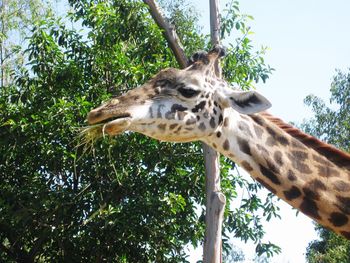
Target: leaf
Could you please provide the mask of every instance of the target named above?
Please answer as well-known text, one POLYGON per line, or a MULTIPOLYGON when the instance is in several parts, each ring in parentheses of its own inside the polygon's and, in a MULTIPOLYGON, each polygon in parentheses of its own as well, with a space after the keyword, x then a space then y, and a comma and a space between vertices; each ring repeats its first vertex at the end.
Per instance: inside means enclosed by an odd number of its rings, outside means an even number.
POLYGON ((241 23, 237 22, 235 23, 235 27, 238 31, 241 27, 241 23))
POLYGON ((1 126, 12 126, 16 124, 16 122, 12 119, 8 119, 8 120, 1 124, 1 126))

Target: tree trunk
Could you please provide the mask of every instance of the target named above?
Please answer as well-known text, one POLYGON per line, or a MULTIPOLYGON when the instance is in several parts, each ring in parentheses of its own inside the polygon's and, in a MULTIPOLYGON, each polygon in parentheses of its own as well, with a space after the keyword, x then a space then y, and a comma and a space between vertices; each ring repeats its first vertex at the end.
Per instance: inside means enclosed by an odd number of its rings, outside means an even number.
POLYGON ((5 66, 4 58, 5 56, 5 33, 6 23, 5 19, 6 5, 7 5, 6 1, 2 1, 0 8, 0 20, 1 18, 0 25, 2 37, 1 35, 0 39, 0 68, 1 72, 0 79, 0 85, 2 88, 5 84, 5 72, 4 74, 5 66))
POLYGON ((222 257, 221 256, 222 252, 221 245, 222 247, 221 237, 223 217, 223 214, 226 201, 225 196, 222 194, 220 186, 220 177, 219 158, 219 154, 210 147, 203 143, 203 150, 205 159, 206 175, 206 228, 205 239, 203 249, 203 263, 217 263, 221 262, 222 257))
MULTIPOLYGON (((224 207, 225 207, 226 200, 225 196, 221 193, 220 180, 219 154, 210 147, 203 143, 203 150, 206 174, 206 231, 203 249, 203 263, 218 263, 222 261, 222 244, 221 237, 224 207)), ((154 0, 143 0, 149 7, 151 15, 157 24, 163 31, 164 36, 173 52, 181 68, 186 68, 188 61, 174 27, 164 18, 160 9, 154 0)), ((219 44, 219 23, 218 0, 210 0, 211 41, 213 45, 219 44)), ((218 63, 215 67, 217 76, 221 78, 221 70, 218 63)))
MULTIPOLYGON (((210 147, 203 143, 203 148, 206 170, 206 232, 203 250, 203 263, 217 263, 222 262, 222 226, 224 210, 226 202, 226 198, 221 191, 220 180, 220 175, 219 154, 210 147)), ((219 34, 220 29, 219 16, 219 0, 209 0, 210 8, 211 42, 213 46, 220 43, 219 34)), ((221 78, 221 69, 218 62, 215 66, 215 72, 217 77, 221 78)))

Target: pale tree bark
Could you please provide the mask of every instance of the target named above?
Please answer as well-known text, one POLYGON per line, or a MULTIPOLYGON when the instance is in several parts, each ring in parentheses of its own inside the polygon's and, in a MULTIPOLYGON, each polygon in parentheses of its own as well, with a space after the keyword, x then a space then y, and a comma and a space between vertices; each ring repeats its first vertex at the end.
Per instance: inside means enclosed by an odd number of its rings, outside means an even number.
POLYGON ((163 30, 163 34, 166 39, 178 62, 180 66, 180 68, 185 68, 188 64, 188 60, 186 56, 183 48, 173 25, 170 24, 164 17, 161 11, 155 0, 144 0, 144 4, 145 3, 149 6, 150 12, 150 13, 155 21, 159 28, 163 30))
MULTIPOLYGON (((205 163, 206 177, 206 230, 203 251, 203 263, 218 263, 222 261, 222 242, 221 238, 223 215, 226 200, 225 196, 221 193, 220 180, 219 154, 210 147, 203 143, 203 151, 205 163)), ((186 68, 188 61, 176 32, 173 26, 169 24, 162 14, 161 10, 154 0, 143 0, 149 7, 151 15, 157 24, 163 31, 164 36, 173 52, 181 68, 186 68)), ((210 0, 211 26, 211 41, 213 45, 219 44, 219 22, 218 1, 210 0)), ((217 77, 221 77, 221 70, 219 64, 215 65, 217 77)))
MULTIPOLYGON (((215 150, 203 143, 203 148, 206 170, 206 232, 203 250, 203 263, 217 263, 222 262, 222 227, 225 204, 226 204, 226 199, 224 195, 221 191, 220 181, 220 170, 219 155, 215 150)), ((211 42, 213 46, 220 44, 219 34, 220 32, 219 9, 219 0, 209 0, 210 14, 211 42)), ((218 61, 215 66, 215 72, 217 77, 221 78, 221 69, 218 61)))
POLYGON ((0 34, 1 32, 0 41, 0 71, 1 69, 0 84, 2 88, 5 84, 5 73, 4 73, 6 66, 5 64, 6 48, 5 40, 6 30, 7 32, 6 27, 7 27, 5 19, 5 14, 7 5, 7 1, 5 0, 3 0, 0 5, 0 34))

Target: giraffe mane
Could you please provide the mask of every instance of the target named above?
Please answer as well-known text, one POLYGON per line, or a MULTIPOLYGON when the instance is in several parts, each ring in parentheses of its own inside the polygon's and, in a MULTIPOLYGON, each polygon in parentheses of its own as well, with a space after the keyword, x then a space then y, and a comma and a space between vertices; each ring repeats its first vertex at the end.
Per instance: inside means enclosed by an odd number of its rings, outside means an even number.
POLYGON ((266 112, 263 112, 258 115, 271 122, 294 138, 298 140, 306 146, 312 148, 332 162, 339 166, 343 167, 350 170, 350 154, 347 153, 338 149, 333 146, 326 143, 310 135, 305 133, 291 125, 286 123, 282 120, 266 112))

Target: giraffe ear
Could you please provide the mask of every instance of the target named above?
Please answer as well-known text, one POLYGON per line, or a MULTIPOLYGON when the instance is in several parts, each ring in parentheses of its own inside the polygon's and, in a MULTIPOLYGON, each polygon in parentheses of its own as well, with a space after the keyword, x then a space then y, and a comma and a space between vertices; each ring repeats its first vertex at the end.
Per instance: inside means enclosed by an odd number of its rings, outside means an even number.
POLYGON ((257 92, 255 91, 244 91, 230 90, 230 93, 225 96, 226 98, 225 97, 226 104, 230 105, 231 107, 237 111, 242 114, 251 114, 260 112, 265 110, 271 107, 271 103, 263 96, 257 92))

